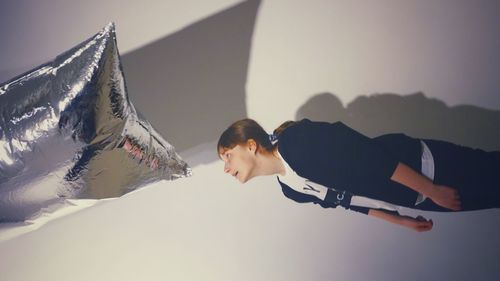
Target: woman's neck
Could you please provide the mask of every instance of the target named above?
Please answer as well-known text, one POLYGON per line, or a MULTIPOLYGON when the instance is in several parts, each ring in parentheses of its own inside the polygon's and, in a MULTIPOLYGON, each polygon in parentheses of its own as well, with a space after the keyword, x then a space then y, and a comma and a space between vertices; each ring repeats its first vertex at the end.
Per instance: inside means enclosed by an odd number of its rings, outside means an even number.
POLYGON ((257 163, 256 167, 259 167, 258 172, 259 175, 277 175, 275 174, 285 175, 285 167, 283 161, 279 156, 277 152, 260 154, 260 155, 261 156, 256 159, 257 163))

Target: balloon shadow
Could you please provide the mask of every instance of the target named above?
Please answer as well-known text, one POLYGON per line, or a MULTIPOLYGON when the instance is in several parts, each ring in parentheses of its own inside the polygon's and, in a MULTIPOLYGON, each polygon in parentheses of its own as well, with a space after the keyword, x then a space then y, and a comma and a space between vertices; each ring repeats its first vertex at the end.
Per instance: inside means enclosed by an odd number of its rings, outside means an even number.
POLYGON ((129 95, 134 104, 145 116, 162 136, 175 146, 177 151, 187 150, 202 144, 212 142, 229 123, 247 116, 245 97, 245 89, 253 31, 260 0, 244 2, 193 24, 177 32, 139 49, 123 55, 122 60, 129 95))

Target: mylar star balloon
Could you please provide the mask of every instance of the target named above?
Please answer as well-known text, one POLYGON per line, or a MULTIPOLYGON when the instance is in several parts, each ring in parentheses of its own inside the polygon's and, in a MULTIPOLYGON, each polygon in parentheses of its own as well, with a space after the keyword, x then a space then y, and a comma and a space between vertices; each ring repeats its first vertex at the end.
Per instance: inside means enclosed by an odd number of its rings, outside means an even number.
POLYGON ((116 42, 114 24, 110 23, 96 35, 57 57, 52 61, 0 85, 0 221, 18 221, 32 217, 44 208, 59 203, 66 198, 91 198, 95 199, 117 197, 153 181, 164 179, 170 180, 191 175, 191 170, 175 151, 174 147, 155 131, 149 122, 138 113, 128 98, 125 81, 116 42))

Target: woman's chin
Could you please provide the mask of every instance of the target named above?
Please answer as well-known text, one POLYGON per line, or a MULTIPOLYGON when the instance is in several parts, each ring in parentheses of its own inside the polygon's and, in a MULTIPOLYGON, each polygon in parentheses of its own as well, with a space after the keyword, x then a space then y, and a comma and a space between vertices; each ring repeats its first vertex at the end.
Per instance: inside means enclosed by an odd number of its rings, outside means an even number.
POLYGON ((239 182, 243 184, 247 182, 249 179, 250 178, 246 177, 240 176, 242 177, 237 177, 237 179, 239 182))
POLYGON ((251 180, 257 176, 255 175, 250 175, 246 176, 243 176, 238 178, 238 181, 243 184, 251 180))

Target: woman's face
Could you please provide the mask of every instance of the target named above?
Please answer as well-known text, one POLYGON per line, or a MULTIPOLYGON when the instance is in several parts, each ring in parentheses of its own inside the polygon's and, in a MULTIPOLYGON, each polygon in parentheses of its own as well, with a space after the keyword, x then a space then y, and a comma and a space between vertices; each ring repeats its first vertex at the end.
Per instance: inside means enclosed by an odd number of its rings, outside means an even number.
POLYGON ((243 145, 237 145, 231 149, 227 149, 222 152, 221 158, 224 162, 224 172, 229 174, 233 176, 242 183, 244 183, 255 176, 254 173, 255 166, 256 146, 251 143, 243 145))

